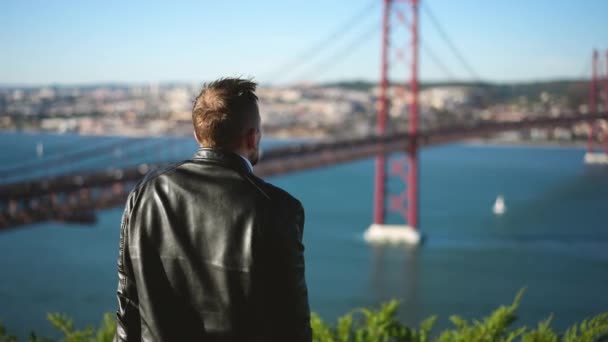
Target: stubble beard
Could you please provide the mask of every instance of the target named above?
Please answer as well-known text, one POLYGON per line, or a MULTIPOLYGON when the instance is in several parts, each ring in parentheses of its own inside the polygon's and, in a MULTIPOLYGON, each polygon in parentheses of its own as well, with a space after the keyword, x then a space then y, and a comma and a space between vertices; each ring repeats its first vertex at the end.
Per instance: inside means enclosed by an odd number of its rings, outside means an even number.
POLYGON ((255 166, 258 162, 260 158, 261 152, 259 147, 254 151, 253 151, 249 157, 250 163, 251 161, 252 166, 255 166))

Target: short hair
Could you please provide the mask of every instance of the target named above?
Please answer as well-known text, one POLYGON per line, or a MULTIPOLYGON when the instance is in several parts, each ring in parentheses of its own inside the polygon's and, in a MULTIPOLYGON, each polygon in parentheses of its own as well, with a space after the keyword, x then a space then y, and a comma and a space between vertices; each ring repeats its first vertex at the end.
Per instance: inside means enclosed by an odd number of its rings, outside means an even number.
POLYGON ((234 148, 239 138, 252 123, 257 122, 258 118, 254 113, 258 98, 255 92, 257 84, 250 79, 234 78, 222 78, 205 84, 193 103, 192 118, 195 134, 199 141, 208 147, 219 148, 234 148))

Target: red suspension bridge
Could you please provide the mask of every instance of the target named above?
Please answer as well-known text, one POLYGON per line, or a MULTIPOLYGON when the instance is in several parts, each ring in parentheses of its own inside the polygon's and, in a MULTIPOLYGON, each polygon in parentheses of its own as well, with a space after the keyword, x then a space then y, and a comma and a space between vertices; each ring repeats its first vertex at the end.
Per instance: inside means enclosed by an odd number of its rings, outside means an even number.
MULTIPOLYGON (((375 134, 346 139, 283 146, 267 151, 255 170, 256 175, 266 177, 333 165, 360 159, 375 157, 373 224, 367 232, 371 239, 381 239, 395 237, 415 243, 419 241, 418 202, 418 155, 419 149, 430 145, 447 143, 475 137, 489 137, 501 132, 528 130, 536 128, 569 128, 576 124, 587 123, 589 130, 588 150, 584 160, 588 162, 608 162, 608 128, 599 124, 608 119, 608 56, 607 52, 605 83, 601 84, 599 52, 593 51, 589 106, 588 112, 561 116, 530 117, 516 122, 492 121, 464 122, 446 127, 419 129, 418 80, 419 42, 418 25, 419 0, 383 0, 381 35, 381 61, 376 129, 375 134), (391 63, 406 63, 409 70, 409 90, 392 96, 403 96, 409 103, 407 131, 395 131, 387 118, 392 102, 389 97, 390 79, 399 79, 399 75, 391 77, 391 63), (387 185, 390 177, 397 177, 405 183, 404 192, 395 196, 387 197, 387 185), (409 39, 391 42, 391 29, 395 28, 394 22, 407 28, 409 39), (386 226, 384 220, 389 209, 402 215, 405 224, 400 226, 386 226), (387 167, 387 154, 404 151, 406 159, 387 167), (601 143, 602 152, 595 152, 601 143), (602 96, 606 102, 600 106, 602 96)), ((96 211, 123 205, 130 188, 149 170, 179 161, 166 158, 166 162, 150 162, 158 159, 145 156, 157 155, 159 150, 170 150, 178 140, 174 139, 155 140, 140 139, 128 143, 131 147, 127 153, 141 155, 148 161, 132 165, 123 165, 104 170, 68 168, 61 172, 45 173, 46 169, 56 169, 77 162, 110 154, 117 158, 128 159, 120 153, 116 156, 117 147, 126 142, 121 140, 57 156, 39 163, 34 162, 0 168, 0 178, 7 180, 0 183, 0 230, 47 221, 60 221, 95 222, 96 211), (42 171, 29 178, 21 176, 33 169, 42 171)), ((443 29, 439 28, 449 46, 467 71, 478 80, 476 73, 457 50, 443 29)))

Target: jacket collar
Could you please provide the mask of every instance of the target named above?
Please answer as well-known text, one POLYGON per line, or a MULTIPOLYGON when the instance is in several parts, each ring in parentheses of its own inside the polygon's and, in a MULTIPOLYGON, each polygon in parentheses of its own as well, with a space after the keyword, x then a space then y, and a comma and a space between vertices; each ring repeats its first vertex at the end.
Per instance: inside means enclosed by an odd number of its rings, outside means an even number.
POLYGON ((205 161, 222 165, 226 166, 241 172, 248 173, 252 173, 252 170, 247 160, 243 157, 238 154, 232 152, 216 149, 200 147, 197 151, 193 157, 193 160, 205 161))

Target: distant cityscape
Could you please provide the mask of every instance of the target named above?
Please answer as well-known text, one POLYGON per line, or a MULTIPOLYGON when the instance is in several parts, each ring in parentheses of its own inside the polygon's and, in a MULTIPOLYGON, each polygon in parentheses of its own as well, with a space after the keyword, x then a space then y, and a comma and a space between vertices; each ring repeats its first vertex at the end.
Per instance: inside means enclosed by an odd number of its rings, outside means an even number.
MULTIPOLYGON (((77 86, 0 87, 0 130, 69 133, 92 135, 154 136, 161 135, 190 135, 192 131, 191 120, 191 105, 202 84, 101 85, 77 86)), ((526 117, 547 116, 560 116, 589 111, 586 103, 588 86, 584 80, 504 85, 477 83, 447 83, 423 84, 420 94, 421 129, 425 129, 460 123, 484 120, 505 121, 516 121, 526 117)), ((349 137, 374 133, 378 87, 371 82, 343 82, 323 85, 263 86, 258 89, 265 134, 276 137, 349 137)), ((503 138, 511 140, 570 141, 586 137, 586 125, 577 125, 569 129, 535 130, 524 133, 503 134, 503 138)), ((406 129, 410 95, 407 87, 394 84, 389 89, 390 108, 389 117, 389 130, 406 129)))

